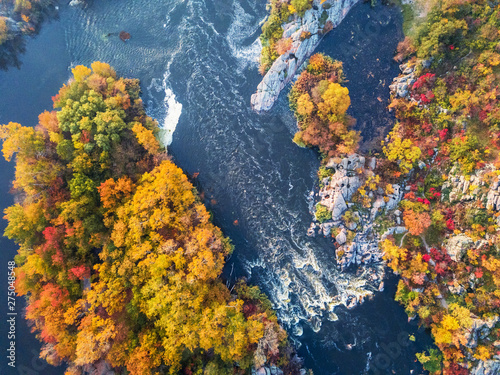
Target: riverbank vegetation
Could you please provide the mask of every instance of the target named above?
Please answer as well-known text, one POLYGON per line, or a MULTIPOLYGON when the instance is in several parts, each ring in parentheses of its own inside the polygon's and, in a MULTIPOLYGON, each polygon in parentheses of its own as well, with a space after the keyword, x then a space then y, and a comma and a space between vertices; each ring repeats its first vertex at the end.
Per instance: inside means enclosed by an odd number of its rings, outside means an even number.
POLYGON ((4 157, 9 160, 15 159, 16 169, 12 190, 17 202, 4 211, 8 224, 5 235, 19 244, 16 273, 16 291, 27 299, 26 317, 43 343, 41 356, 54 366, 65 360, 69 365, 66 374, 73 375, 113 368, 119 373, 144 374, 246 374, 250 368, 271 364, 277 365, 287 374, 299 374, 300 362, 287 342, 286 333, 279 325, 268 300, 258 289, 241 282, 231 291, 220 278, 225 258, 233 251, 230 242, 211 222, 210 216, 187 177, 172 161, 156 140, 158 124, 145 114, 140 97, 139 80, 120 78, 108 64, 95 61, 90 68, 78 66, 73 69, 73 78, 53 98, 55 111, 42 113, 35 128, 10 123, 0 128, 4 157))
POLYGON ((24 43, 23 36, 28 35, 34 35, 38 30, 44 18, 46 18, 57 2, 56 0, 0 0, 0 69, 7 69, 8 66, 21 66, 17 55, 24 52, 24 43))
POLYGON ((317 147, 324 158, 353 153, 357 149, 359 141, 359 133, 352 129, 355 123, 354 119, 345 113, 350 105, 349 90, 341 84, 344 80, 342 63, 334 60, 327 56, 317 53, 310 58, 306 69, 302 72, 292 88, 289 95, 290 106, 297 120, 298 130, 294 137, 294 142, 303 147, 317 147))
MULTIPOLYGON (((394 112, 397 122, 382 144, 382 151, 377 157, 374 175, 360 178, 354 195, 347 189, 342 185, 343 199, 331 199, 332 192, 320 197, 331 207, 317 205, 316 218, 320 223, 333 219, 332 214, 346 209, 344 200, 347 195, 361 217, 370 216, 381 207, 385 207, 373 226, 383 238, 379 245, 388 266, 401 276, 395 299, 403 304, 410 319, 417 318, 432 333, 436 346, 416 356, 429 373, 451 375, 476 373, 474 369, 480 368, 496 373, 500 367, 500 238, 498 234, 500 222, 500 107, 499 103, 500 65, 500 6, 483 1, 467 2, 451 0, 443 0, 429 5, 426 21, 415 27, 414 32, 399 45, 396 59, 405 63, 401 65, 402 72, 395 83, 389 109, 394 112)), ((345 112, 350 102, 347 89, 343 89, 341 64, 319 55, 314 55, 290 92, 290 104, 297 119, 299 130, 294 139, 298 145, 318 147, 325 166, 319 170, 320 180, 329 176, 328 163, 336 166, 345 157, 356 150, 359 138, 345 112)), ((337 245, 348 242, 349 230, 334 228, 330 231, 336 236, 337 245)), ((360 226, 338 216, 329 225, 340 223, 347 228, 360 226)), ((341 255, 336 254, 339 261, 346 257, 346 247, 342 246, 341 255)), ((321 223, 322 233, 331 232, 321 223)), ((343 160, 357 163, 357 157, 343 160)))
MULTIPOLYGON (((275 60, 281 55, 288 51, 292 46, 292 38, 283 38, 283 25, 296 17, 303 17, 306 11, 312 8, 313 0, 270 0, 268 6, 270 13, 267 20, 262 27, 262 32, 260 38, 262 45, 262 49, 260 59, 260 66, 259 71, 264 75, 270 68, 275 60)), ((309 38, 311 35, 304 35, 303 38, 309 38)))
POLYGON ((40 23, 43 20, 45 8, 52 6, 56 3, 56 0, 37 0, 33 1, 25 0, 0 0, 0 46, 10 39, 20 34, 20 33, 26 35, 33 34, 40 23))
POLYGON ((398 49, 406 59, 402 76, 408 82, 397 84, 400 88, 390 105, 398 120, 384 148, 385 155, 390 161, 392 150, 400 152, 382 178, 405 177, 407 189, 400 204, 408 234, 398 239, 391 237, 382 243, 388 265, 402 276, 396 296, 411 318, 419 317, 421 323, 430 329, 439 350, 433 349, 417 357, 432 374, 467 374, 477 367, 499 366, 500 298, 499 211, 498 198, 500 109, 498 86, 500 82, 500 6, 483 1, 463 2, 444 0, 436 3, 427 16, 427 21, 398 49), (417 147, 419 152, 410 152, 412 147, 417 147), (410 146, 404 150, 403 142, 410 146))

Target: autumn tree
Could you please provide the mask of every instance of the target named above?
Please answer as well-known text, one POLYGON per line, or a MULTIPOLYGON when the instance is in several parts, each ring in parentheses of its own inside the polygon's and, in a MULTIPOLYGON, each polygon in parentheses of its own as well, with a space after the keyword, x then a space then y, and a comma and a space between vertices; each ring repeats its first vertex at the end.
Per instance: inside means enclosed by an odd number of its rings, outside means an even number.
POLYGON ((411 234, 416 236, 420 235, 430 226, 432 222, 430 216, 427 212, 416 212, 410 209, 403 212, 403 219, 406 227, 411 234))
POLYGON ((5 17, 0 17, 0 45, 2 45, 8 38, 8 29, 5 17))
POLYGON ((312 6, 312 0, 291 0, 290 4, 291 4, 300 16, 303 16, 306 10, 310 9, 312 6))
POLYGON ((421 155, 421 151, 419 147, 414 145, 411 139, 402 139, 399 135, 392 131, 389 136, 389 142, 383 147, 383 151, 389 161, 395 161, 399 166, 400 170, 404 173, 408 173, 413 168, 413 164, 419 159, 421 155))
POLYGON ((291 107, 294 111, 298 121, 299 129, 294 138, 294 142, 302 146, 317 146, 322 154, 329 157, 344 154, 349 154, 356 151, 359 141, 359 133, 351 129, 355 122, 352 118, 346 115, 350 102, 349 92, 347 88, 342 86, 343 79, 342 64, 322 54, 316 54, 310 57, 306 70, 302 72, 292 89, 289 96, 291 107))
POLYGON ((283 38, 279 40, 278 41, 276 44, 276 52, 280 55, 281 55, 287 52, 292 46, 292 38, 288 37, 290 38, 283 38))
POLYGON ((156 139, 158 124, 146 115, 139 96, 139 81, 119 78, 109 64, 94 62, 90 68, 78 66, 73 69, 74 78, 53 98, 56 111, 41 113, 38 126, 32 128, 10 123, 0 128, 4 158, 16 161, 16 173, 13 187, 20 201, 4 211, 9 224, 4 234, 19 243, 17 276, 17 292, 28 299, 26 315, 43 344, 41 355, 51 363, 69 362, 68 374, 82 374, 91 364, 106 363, 121 371, 149 375, 161 371, 175 374, 184 369, 189 372, 194 362, 200 364, 193 371, 202 372, 206 366, 242 375, 255 363, 290 359, 285 334, 264 298, 256 299, 249 295, 241 299, 220 280, 225 258, 233 251, 230 242, 210 220, 210 216, 185 174, 169 160, 156 139))

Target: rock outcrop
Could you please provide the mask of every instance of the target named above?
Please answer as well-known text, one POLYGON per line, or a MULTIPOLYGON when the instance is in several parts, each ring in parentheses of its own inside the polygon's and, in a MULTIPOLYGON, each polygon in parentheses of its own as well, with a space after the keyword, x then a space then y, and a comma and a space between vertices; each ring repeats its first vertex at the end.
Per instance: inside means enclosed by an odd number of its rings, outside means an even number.
MULTIPOLYGON (((442 200, 446 199, 451 203, 461 202, 466 204, 480 201, 485 205, 488 210, 496 211, 500 211, 500 179, 496 174, 496 168, 491 164, 487 164, 484 168, 477 170, 473 174, 466 176, 462 175, 455 167, 451 170, 447 180, 442 187, 443 191, 449 190, 447 196, 443 195, 442 200)), ((496 219, 496 225, 500 226, 500 215, 496 219)))
POLYGON ((71 6, 82 6, 86 4, 84 0, 71 0, 69 4, 71 6))
MULTIPOLYGON (((326 207, 332 214, 332 219, 323 223, 312 223, 307 235, 313 236, 317 231, 325 236, 331 235, 332 228, 336 228, 335 237, 337 247, 335 254, 339 267, 344 270, 352 265, 367 265, 382 262, 382 254, 379 248, 380 235, 374 229, 374 220, 382 210, 387 212, 395 209, 401 199, 403 192, 399 185, 394 184, 392 193, 384 195, 384 191, 376 192, 373 196, 373 203, 370 208, 366 208, 361 211, 350 212, 351 220, 347 221, 342 217, 348 209, 354 204, 350 202, 353 196, 363 184, 365 175, 373 175, 373 171, 376 167, 376 159, 353 154, 343 159, 335 158, 330 159, 326 165, 334 174, 330 177, 323 179, 321 188, 317 195, 320 204, 326 207)), ((373 278, 382 280, 383 275, 372 275, 373 278)))
MULTIPOLYGON (((481 191, 483 186, 485 186, 485 182, 484 178, 485 174, 494 170, 493 166, 488 165, 488 166, 475 172, 467 177, 461 174, 459 174, 456 167, 451 170, 449 176, 448 180, 444 183, 442 188, 443 190, 449 188, 450 190, 448 198, 451 203, 456 202, 463 202, 470 201, 483 200, 487 197, 481 191)), ((496 197, 500 195, 498 191, 498 187, 495 183, 490 187, 491 189, 488 195, 488 204, 491 206, 496 205, 497 201, 496 197)), ((497 202, 500 203, 500 196, 497 202)))
POLYGON ((446 241, 444 245, 447 252, 451 259, 455 261, 455 262, 459 262, 467 251, 469 248, 473 247, 474 243, 471 238, 463 234, 459 234, 450 238, 450 239, 446 241))
POLYGON ((14 10, 12 9, 6 9, 8 10, 0 11, 0 18, 2 18, 7 30, 6 40, 9 40, 21 35, 22 35, 22 31, 20 27, 19 28, 20 23, 19 23, 13 18, 14 14, 14 10))
POLYGON ((293 41, 291 49, 282 55, 275 61, 258 86, 257 91, 251 98, 251 105, 254 110, 258 112, 268 111, 273 105, 282 89, 293 79, 297 70, 313 52, 316 48, 324 34, 323 33, 326 25, 336 27, 344 18, 352 6, 360 0, 328 0, 322 4, 320 0, 314 0, 312 9, 306 11, 304 17, 299 17, 288 23, 283 26, 283 38, 291 37, 293 41), (301 35, 303 32, 312 34, 308 39, 301 40, 301 35), (323 13, 328 16, 326 20, 322 19, 323 13))
POLYGON ((473 369, 470 374, 473 375, 496 375, 500 374, 500 360, 489 360, 485 361, 481 361, 478 365, 478 366, 473 369))
POLYGON ((324 180, 324 186, 319 192, 320 202, 318 202, 329 209, 332 213, 332 219, 334 223, 339 221, 341 217, 348 207, 346 203, 350 200, 352 196, 362 184, 357 170, 365 168, 365 157, 354 154, 346 158, 340 160, 330 159, 326 167, 335 171, 332 177, 324 180))
POLYGON ((487 203, 486 205, 487 209, 495 210, 496 211, 500 211, 500 180, 496 179, 490 186, 490 190, 488 191, 487 198, 487 203))
POLYGON ((401 64, 400 67, 402 74, 394 78, 392 83, 389 87, 392 93, 397 97, 404 98, 409 95, 409 91, 412 86, 416 81, 414 67, 410 66, 407 64, 401 64))
MULTIPOLYGON (((283 375, 283 371, 279 368, 275 366, 264 366, 257 369, 252 369, 251 374, 254 375, 283 375)), ((305 369, 301 369, 300 371, 300 375, 306 375, 306 371, 305 369)))

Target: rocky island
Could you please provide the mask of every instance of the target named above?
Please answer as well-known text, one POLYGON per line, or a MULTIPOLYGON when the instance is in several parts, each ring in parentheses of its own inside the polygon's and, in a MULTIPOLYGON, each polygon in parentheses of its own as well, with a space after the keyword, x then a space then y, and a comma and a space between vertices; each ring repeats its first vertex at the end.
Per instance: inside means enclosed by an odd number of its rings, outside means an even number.
POLYGON ((297 70, 315 50, 324 35, 338 25, 343 19, 351 7, 356 4, 359 0, 308 0, 300 2, 302 9, 295 9, 295 1, 272 0, 271 5, 272 11, 267 23, 263 26, 264 32, 271 27, 270 23, 277 24, 271 38, 267 38, 265 32, 261 38, 263 42, 263 52, 261 56, 261 72, 265 74, 257 88, 257 92, 251 96, 251 104, 253 109, 258 112, 268 111, 273 105, 282 89, 293 80, 297 70), (280 37, 276 38, 276 32, 280 37), (270 48, 273 52, 267 52, 270 48), (265 54, 271 54, 270 58, 265 54))

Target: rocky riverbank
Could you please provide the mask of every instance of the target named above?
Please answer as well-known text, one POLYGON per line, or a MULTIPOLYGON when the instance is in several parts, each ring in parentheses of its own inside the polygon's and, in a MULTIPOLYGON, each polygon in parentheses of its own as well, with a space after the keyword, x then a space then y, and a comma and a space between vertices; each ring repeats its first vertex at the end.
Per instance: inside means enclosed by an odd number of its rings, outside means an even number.
POLYGON ((4 6, 0 10, 0 46, 4 43, 22 34, 22 28, 21 30, 22 23, 15 19, 16 13, 15 15, 13 4, 9 4, 1 4, 4 6))
MULTIPOLYGON (((386 236, 395 232, 400 233, 406 230, 402 227, 386 228, 376 221, 376 217, 394 210, 402 197, 402 190, 399 185, 392 185, 392 190, 388 192, 379 187, 365 193, 369 201, 360 204, 359 198, 367 182, 376 179, 377 160, 373 157, 366 158, 356 153, 344 158, 331 158, 326 165, 326 169, 330 171, 332 175, 322 179, 320 191, 314 195, 316 213, 315 218, 308 231, 309 236, 321 235, 330 236, 334 239, 335 255, 339 268, 343 271, 354 268, 364 273, 369 284, 374 286, 372 292, 383 289, 385 272, 382 259, 382 253, 378 245, 379 241, 386 236), (320 220, 317 215, 318 207, 325 207, 332 217, 327 220, 320 220)), ((348 308, 356 306, 363 298, 349 298, 345 303, 348 308)), ((396 222, 400 222, 399 216, 401 212, 392 213, 396 222)))
POLYGON ((360 0, 327 0, 322 3, 321 0, 314 0, 312 8, 306 11, 303 17, 296 16, 293 20, 283 25, 283 38, 292 38, 292 45, 289 50, 277 58, 258 86, 257 91, 251 98, 251 105, 254 110, 258 112, 264 112, 270 110, 282 90, 294 77, 297 70, 313 52, 316 48, 324 35, 330 30, 338 25, 344 18, 353 5, 354 5, 360 0), (311 35, 305 39, 304 35, 311 35))
MULTIPOLYGON (((481 151, 481 144, 467 144, 477 136, 467 128, 472 127, 470 119, 457 118, 457 108, 448 106, 443 93, 437 99, 433 92, 439 92, 437 87, 440 79, 431 66, 432 59, 422 60, 414 58, 400 66, 401 73, 390 86, 393 100, 389 108, 395 108, 398 119, 412 118, 412 111, 417 109, 421 118, 426 119, 421 129, 428 135, 422 140, 418 140, 416 123, 411 123, 414 138, 406 137, 410 143, 413 139, 422 151, 417 167, 408 176, 409 193, 401 204, 410 232, 408 237, 392 237, 391 242, 397 247, 386 246, 392 254, 388 257, 389 265, 403 277, 395 297, 405 305, 407 313, 411 316, 418 314, 421 320, 430 327, 436 343, 445 359, 455 352, 460 352, 459 366, 455 364, 447 364, 455 374, 489 375, 498 374, 500 370, 500 342, 498 338, 499 317, 498 312, 498 232, 500 225, 500 186, 498 162, 488 157, 490 145, 484 149, 481 157, 471 163, 468 158, 477 157, 481 151), (421 216, 422 220, 414 220, 410 214, 414 207, 428 213, 421 216), (418 302, 418 296, 430 294, 431 289, 437 298, 418 302), (446 117, 449 121, 444 125, 436 126, 440 123, 431 116, 446 117), (463 144, 472 149, 458 154, 457 147, 463 144), (405 264, 397 264, 399 254, 404 254, 405 264), (445 325, 444 318, 455 322, 453 326, 445 325), (426 275, 420 273, 419 266, 426 270, 426 275), (425 140, 434 140, 428 146, 425 140), (453 339, 449 339, 443 335, 452 335, 453 339), (427 223, 421 226, 427 216, 427 223), (436 128, 434 135, 429 134, 436 128)), ((418 359, 426 366, 437 359, 432 353, 429 357, 422 356, 418 359)))

